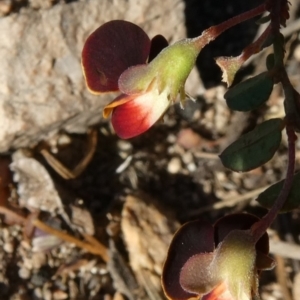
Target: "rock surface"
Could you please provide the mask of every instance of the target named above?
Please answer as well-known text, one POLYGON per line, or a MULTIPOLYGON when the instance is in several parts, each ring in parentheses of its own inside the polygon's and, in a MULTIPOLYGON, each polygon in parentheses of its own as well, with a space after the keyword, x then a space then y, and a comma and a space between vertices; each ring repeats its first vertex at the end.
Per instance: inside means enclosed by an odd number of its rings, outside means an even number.
POLYGON ((185 37, 184 16, 184 5, 182 0, 175 3, 171 0, 162 2, 158 0, 149 2, 138 0, 121 1, 101 0, 91 0, 57 5, 50 9, 36 11, 28 8, 23 10, 19 13, 0 18, 0 102, 0 152, 5 152, 12 148, 29 147, 61 130, 79 133, 85 132, 88 127, 101 121, 102 107, 112 99, 113 95, 94 96, 87 91, 83 77, 80 62, 80 55, 83 44, 88 35, 101 24, 112 19, 123 19, 131 21, 141 26, 152 37, 158 33, 164 34, 170 42, 185 37))

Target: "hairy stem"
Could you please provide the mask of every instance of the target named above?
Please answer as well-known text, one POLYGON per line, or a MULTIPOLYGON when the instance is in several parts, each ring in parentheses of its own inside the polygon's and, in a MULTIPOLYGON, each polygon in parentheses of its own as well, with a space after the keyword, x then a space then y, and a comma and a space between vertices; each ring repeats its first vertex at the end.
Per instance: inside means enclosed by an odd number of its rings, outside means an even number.
MULTIPOLYGON (((253 225, 250 230, 251 230, 254 240, 257 242, 272 223, 283 206, 287 199, 292 185, 295 166, 295 142, 297 139, 291 120, 286 117, 286 131, 288 138, 288 163, 286 179, 285 178, 284 184, 274 204, 267 214, 258 222, 253 225)), ((270 11, 271 21, 271 30, 274 38, 273 42, 275 61, 275 67, 277 70, 277 75, 279 80, 282 84, 284 89, 291 86, 288 76, 284 67, 284 41, 280 31, 281 25, 284 25, 289 16, 288 11, 288 0, 266 0, 266 10, 270 11)), ((288 98, 286 101, 290 101, 288 98)))
POLYGON ((275 219, 278 213, 281 209, 286 201, 290 191, 293 182, 293 178, 295 166, 295 142, 297 138, 293 128, 287 124, 286 131, 288 138, 288 165, 286 178, 282 189, 277 198, 273 206, 265 216, 259 221, 252 226, 251 230, 253 238, 257 242, 265 232, 275 219))
POLYGON ((262 4, 255 8, 246 12, 236 16, 217 25, 211 27, 206 30, 198 37, 194 39, 195 44, 199 47, 199 52, 202 48, 215 39, 221 34, 228 29, 234 26, 250 19, 265 12, 266 8, 265 4, 262 4))
POLYGON ((246 47, 243 51, 241 55, 242 62, 243 61, 245 61, 253 55, 261 51, 263 47, 264 42, 265 42, 269 35, 271 30, 271 25, 269 25, 264 31, 258 39, 254 42, 246 47))

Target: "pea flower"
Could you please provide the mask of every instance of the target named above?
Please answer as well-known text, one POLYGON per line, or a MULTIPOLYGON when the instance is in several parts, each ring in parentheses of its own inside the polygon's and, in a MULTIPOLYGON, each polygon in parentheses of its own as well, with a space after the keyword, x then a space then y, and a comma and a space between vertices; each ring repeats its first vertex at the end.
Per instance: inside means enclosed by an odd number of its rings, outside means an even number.
POLYGON ((168 255, 164 267, 162 277, 162 283, 164 291, 168 299, 177 300, 186 300, 192 298, 206 300, 249 300, 258 295, 258 276, 261 270, 269 269, 273 267, 273 260, 268 256, 269 248, 268 235, 266 233, 255 243, 251 234, 250 227, 259 220, 255 216, 247 214, 234 214, 222 218, 212 226, 199 220, 187 223, 181 227, 175 235, 169 249, 168 255))
POLYGON ((160 35, 150 40, 146 33, 138 26, 129 22, 120 20, 115 20, 104 24, 94 31, 87 39, 82 52, 82 65, 87 85, 91 92, 96 93, 114 92, 118 91, 122 94, 104 108, 103 117, 112 116, 112 124, 117 134, 122 138, 126 139, 139 135, 147 130, 160 119, 168 108, 176 99, 179 93, 182 104, 186 96, 184 88, 185 82, 194 65, 201 48, 195 39, 187 39, 179 41, 169 46, 166 40, 160 35))

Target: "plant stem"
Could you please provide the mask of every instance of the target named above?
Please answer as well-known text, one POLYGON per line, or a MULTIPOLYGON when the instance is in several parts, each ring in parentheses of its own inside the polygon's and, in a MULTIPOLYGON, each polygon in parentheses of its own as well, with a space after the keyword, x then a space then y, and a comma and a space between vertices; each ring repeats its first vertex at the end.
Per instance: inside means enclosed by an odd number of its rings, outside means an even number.
POLYGON ((256 41, 252 43, 244 49, 241 55, 241 60, 244 62, 254 54, 255 54, 261 51, 263 47, 264 42, 265 42, 269 35, 271 30, 271 26, 270 23, 261 35, 256 41))
POLYGON ((297 137, 292 126, 286 125, 286 131, 288 138, 288 165, 286 178, 282 189, 279 194, 273 206, 265 216, 259 221, 252 226, 250 230, 255 241, 257 242, 266 231, 267 229, 275 219, 277 215, 283 206, 288 196, 293 182, 293 178, 295 166, 295 142, 297 139, 297 137))
POLYGON ((203 32, 200 36, 192 40, 194 41, 197 46, 199 50, 199 52, 202 48, 215 39, 221 34, 228 29, 240 23, 248 20, 252 18, 265 12, 266 8, 265 4, 262 4, 253 9, 236 16, 217 25, 211 27, 204 31, 203 32))

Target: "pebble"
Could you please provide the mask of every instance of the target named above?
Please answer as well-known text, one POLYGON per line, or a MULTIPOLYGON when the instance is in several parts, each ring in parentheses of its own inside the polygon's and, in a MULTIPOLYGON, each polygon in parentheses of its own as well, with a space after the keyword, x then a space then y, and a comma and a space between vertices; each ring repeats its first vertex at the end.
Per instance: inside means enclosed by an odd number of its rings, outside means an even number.
POLYGON ((30 277, 31 273, 29 269, 25 268, 20 268, 18 272, 20 278, 25 279, 31 278, 30 277))
POLYGON ((39 287, 44 285, 44 284, 47 280, 47 278, 41 274, 37 273, 35 274, 33 274, 31 278, 31 283, 35 286, 39 287))
POLYGON ((186 152, 182 157, 182 159, 185 164, 189 164, 189 163, 193 162, 193 156, 191 152, 186 152))
POLYGON ((6 253, 13 253, 14 249, 14 246, 12 242, 5 242, 3 248, 6 253))
POLYGON ((68 294, 66 292, 59 290, 57 290, 53 292, 53 300, 61 300, 68 299, 68 294))
POLYGON ((39 287, 38 287, 34 289, 34 297, 37 299, 42 299, 42 289, 39 287))
POLYGON ((132 150, 132 144, 128 142, 123 140, 119 140, 117 143, 119 149, 123 151, 128 151, 132 150))
POLYGON ((177 173, 181 170, 182 166, 180 158, 176 157, 173 157, 169 162, 167 168, 168 172, 172 174, 176 174, 177 173))
POLYGON ((197 169, 197 167, 195 163, 191 162, 192 163, 187 164, 187 166, 186 166, 189 172, 192 173, 196 171, 197 169))

